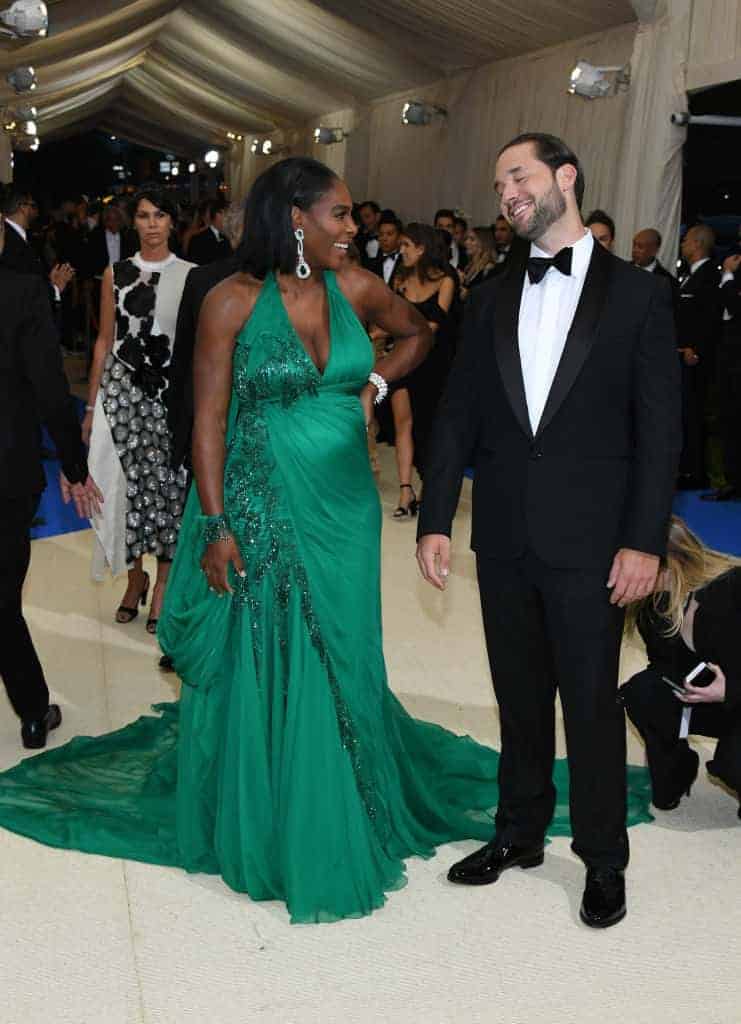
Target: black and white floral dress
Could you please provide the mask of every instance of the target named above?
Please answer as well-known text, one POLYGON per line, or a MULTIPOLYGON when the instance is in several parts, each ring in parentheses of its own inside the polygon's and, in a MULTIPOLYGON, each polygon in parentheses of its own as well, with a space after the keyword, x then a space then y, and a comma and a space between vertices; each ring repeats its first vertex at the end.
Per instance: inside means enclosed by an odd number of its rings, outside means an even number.
POLYGON ((93 577, 100 579, 107 565, 114 575, 127 570, 138 557, 148 553, 166 561, 173 558, 184 505, 187 474, 182 467, 176 470, 170 466, 170 440, 167 424, 167 403, 180 398, 169 394, 169 369, 180 302, 186 277, 193 265, 172 255, 160 262, 144 261, 139 254, 114 264, 115 335, 112 351, 107 357, 95 405, 89 460, 91 474, 102 490, 105 499, 101 515, 92 520, 97 539, 93 562, 93 577))

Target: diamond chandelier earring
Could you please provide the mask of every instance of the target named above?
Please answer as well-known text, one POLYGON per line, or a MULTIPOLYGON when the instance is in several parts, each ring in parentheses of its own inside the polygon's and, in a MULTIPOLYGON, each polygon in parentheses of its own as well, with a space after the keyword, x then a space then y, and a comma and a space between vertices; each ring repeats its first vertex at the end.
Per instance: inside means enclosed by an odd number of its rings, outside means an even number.
POLYGON ((302 280, 307 279, 311 274, 311 268, 304 258, 304 230, 298 227, 294 232, 297 244, 297 263, 295 272, 297 277, 302 280))

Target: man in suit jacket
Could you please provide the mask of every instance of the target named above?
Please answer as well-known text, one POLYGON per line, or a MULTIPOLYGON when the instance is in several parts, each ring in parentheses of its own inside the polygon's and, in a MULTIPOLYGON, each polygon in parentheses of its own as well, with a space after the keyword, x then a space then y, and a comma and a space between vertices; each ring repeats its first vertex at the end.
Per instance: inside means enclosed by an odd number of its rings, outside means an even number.
POLYGON ((228 239, 224 234, 224 213, 227 204, 221 199, 211 199, 204 205, 204 215, 207 227, 192 238, 188 247, 187 257, 190 261, 202 266, 229 258, 233 250, 228 239))
MULTIPOLYGON (((22 590, 30 559, 30 526, 46 483, 41 460, 41 423, 45 423, 56 445, 66 479, 63 484, 66 499, 74 498, 79 514, 89 516, 101 497, 88 473, 80 427, 64 373, 58 341, 42 283, 36 275, 17 274, 0 266, 0 300, 3 312, 0 324, 0 543, 0 673, 13 709, 22 721, 22 743, 31 749, 45 746, 48 731, 62 722, 58 705, 50 705, 48 687, 22 612, 22 590)), ((0 251, 7 229, 0 219, 0 251)))
POLYGON ((418 560, 425 579, 444 590, 448 571, 451 527, 465 467, 474 461, 473 534, 486 637, 501 720, 500 799, 493 842, 450 869, 450 880, 470 884, 494 882, 505 867, 541 864, 545 834, 553 813, 554 701, 559 689, 568 741, 573 848, 588 867, 581 919, 595 928, 614 924, 625 915, 624 869, 628 860, 624 715, 617 698, 618 664, 625 604, 651 592, 666 545, 678 451, 679 379, 669 293, 665 283, 628 265, 596 243, 578 214, 584 183, 577 156, 556 137, 532 133, 517 137, 499 153, 495 181, 504 213, 519 236, 531 243, 524 259, 513 259, 506 273, 474 290, 469 301, 462 345, 439 410, 427 464, 419 530, 418 560))
POLYGON ((673 310, 677 327, 679 319, 679 283, 676 277, 661 264, 658 258, 658 253, 662 243, 662 237, 659 231, 653 228, 641 229, 634 237, 632 245, 632 263, 647 272, 655 274, 667 280, 671 291, 673 310))
POLYGON ((68 263, 58 263, 48 274, 41 259, 29 241, 28 236, 32 225, 38 215, 38 207, 32 196, 27 190, 11 185, 3 197, 1 208, 5 221, 4 247, 0 260, 0 266, 15 272, 33 275, 42 278, 45 282, 47 294, 58 326, 59 325, 61 296, 64 290, 74 276, 74 268, 68 263))
POLYGON ((701 224, 690 227, 681 243, 681 252, 689 271, 679 283, 678 341, 682 370, 683 425, 683 445, 677 486, 681 489, 696 489, 707 485, 705 461, 705 408, 708 391, 714 378, 716 362, 716 351, 721 327, 720 274, 715 261, 711 258, 715 242, 714 232, 708 225, 701 224))
POLYGON ((716 502, 735 500, 741 497, 741 253, 730 254, 724 261, 720 289, 720 302, 722 310, 722 330, 717 352, 718 408, 725 484, 701 496, 702 500, 716 502))
POLYGON ((366 267, 378 276, 383 278, 386 284, 390 284, 392 280, 400 259, 399 244, 402 231, 402 224, 393 213, 384 213, 378 225, 378 233, 379 251, 376 257, 366 262, 366 267))
POLYGON ((105 207, 101 225, 91 230, 87 237, 86 243, 85 276, 89 278, 100 278, 108 266, 121 260, 129 258, 135 254, 138 248, 138 239, 135 232, 125 228, 121 211, 118 206, 110 204, 105 207))

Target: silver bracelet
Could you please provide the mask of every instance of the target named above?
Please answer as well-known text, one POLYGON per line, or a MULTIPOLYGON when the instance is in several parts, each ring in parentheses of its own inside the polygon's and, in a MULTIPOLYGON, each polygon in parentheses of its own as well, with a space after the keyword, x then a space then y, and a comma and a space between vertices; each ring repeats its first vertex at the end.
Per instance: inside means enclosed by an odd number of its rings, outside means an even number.
POLYGON ((93 405, 86 405, 85 407, 85 411, 88 412, 94 412, 95 410, 95 406, 93 405))
POLYGON ((381 375, 375 372, 371 372, 368 379, 369 383, 376 387, 377 390, 377 394, 374 400, 374 404, 378 405, 385 399, 388 393, 388 383, 381 375))

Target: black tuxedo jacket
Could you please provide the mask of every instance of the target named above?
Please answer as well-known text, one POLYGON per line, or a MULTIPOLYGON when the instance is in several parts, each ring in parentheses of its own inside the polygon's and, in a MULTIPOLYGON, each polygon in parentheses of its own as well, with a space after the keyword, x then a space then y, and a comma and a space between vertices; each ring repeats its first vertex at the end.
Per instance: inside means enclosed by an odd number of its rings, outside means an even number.
MULTIPOLYGON (((105 228, 101 226, 95 228, 88 234, 85 244, 85 261, 84 274, 88 277, 96 277, 102 275, 109 264, 109 256, 106 241, 105 228)), ((139 250, 138 237, 135 232, 124 228, 121 232, 121 260, 130 258, 139 250)))
POLYGON ((679 315, 680 311, 679 298, 680 291, 679 282, 676 277, 672 274, 657 260, 652 273, 667 281, 669 285, 672 301, 672 305, 677 333, 679 335, 679 315))
POLYGON ((700 355, 712 354, 719 335, 722 314, 720 284, 720 273, 714 260, 710 259, 701 266, 682 283, 679 290, 678 339, 678 347, 691 347, 700 355))
POLYGON ((225 236, 217 239, 211 228, 207 228, 193 237, 190 242, 187 256, 188 260, 201 266, 228 259, 232 254, 232 248, 225 236))
POLYGON ((172 435, 171 452, 171 466, 176 469, 184 463, 190 468, 190 452, 194 410, 192 363, 199 315, 202 304, 209 291, 224 279, 237 272, 240 267, 239 257, 233 252, 229 258, 209 265, 192 269, 187 276, 179 308, 173 352, 169 369, 170 382, 167 396, 168 424, 172 435))
POLYGON ((40 493, 46 487, 41 458, 41 423, 46 425, 57 448, 65 475, 73 483, 87 479, 87 462, 78 419, 64 372, 61 353, 43 285, 38 276, 23 275, 0 268, 0 302, 3 312, 0 322, 0 497, 17 497, 40 493))
POLYGON ((6 221, 5 230, 5 243, 0 262, 0 266, 19 273, 30 274, 46 279, 46 272, 42 261, 35 249, 26 241, 22 238, 14 227, 6 221))
MULTIPOLYGON (((384 278, 383 272, 383 268, 386 257, 381 251, 375 258, 367 260, 366 264, 366 268, 378 276, 382 279, 384 278)), ((400 262, 400 255, 397 253, 388 283, 390 284, 393 279, 394 274, 400 262)))
POLYGON ((529 549, 552 567, 606 569, 620 546, 659 555, 665 550, 681 438, 679 369, 669 293, 665 281, 635 268, 595 245, 581 297, 537 432, 530 428, 518 344, 518 316, 525 269, 523 258, 510 265, 507 272, 475 289, 468 300, 463 339, 438 412, 425 471, 419 534, 450 534, 465 466, 475 464, 472 546, 479 555, 514 561, 529 549))

